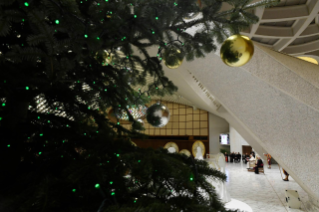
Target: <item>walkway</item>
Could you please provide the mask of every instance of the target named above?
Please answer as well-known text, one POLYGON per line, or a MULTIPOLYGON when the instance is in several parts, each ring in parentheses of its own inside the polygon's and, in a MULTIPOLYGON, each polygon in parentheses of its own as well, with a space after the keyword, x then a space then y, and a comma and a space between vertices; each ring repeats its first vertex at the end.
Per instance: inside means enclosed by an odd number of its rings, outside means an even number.
POLYGON ((231 196, 231 198, 239 200, 249 205, 253 210, 253 212, 292 212, 307 211, 305 208, 305 204, 308 200, 308 196, 306 192, 289 176, 289 182, 284 182, 281 177, 278 165, 272 165, 272 169, 265 169, 265 174, 260 173, 259 175, 252 172, 248 172, 245 164, 241 163, 226 163, 226 174, 228 178, 226 183, 227 189, 231 196), (302 203, 302 210, 293 209, 286 208, 285 197, 285 189, 297 190, 301 199, 302 203))

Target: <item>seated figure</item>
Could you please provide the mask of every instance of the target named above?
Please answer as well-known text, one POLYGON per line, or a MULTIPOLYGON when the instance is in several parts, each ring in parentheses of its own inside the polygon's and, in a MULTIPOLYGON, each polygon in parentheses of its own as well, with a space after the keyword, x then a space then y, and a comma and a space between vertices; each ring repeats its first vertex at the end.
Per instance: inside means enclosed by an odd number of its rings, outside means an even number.
POLYGON ((255 167, 256 161, 255 156, 254 158, 252 154, 251 154, 249 159, 247 161, 247 169, 255 167))
POLYGON ((257 159, 258 159, 256 164, 254 168, 255 172, 255 174, 259 174, 259 168, 263 167, 263 163, 260 157, 257 157, 257 159))

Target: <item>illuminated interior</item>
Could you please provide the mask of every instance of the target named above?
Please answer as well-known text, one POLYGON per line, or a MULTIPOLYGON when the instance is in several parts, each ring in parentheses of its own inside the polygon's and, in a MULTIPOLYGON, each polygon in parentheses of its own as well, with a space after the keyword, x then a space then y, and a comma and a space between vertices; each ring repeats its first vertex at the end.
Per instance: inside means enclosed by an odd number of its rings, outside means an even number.
MULTIPOLYGON (((132 107, 127 106, 127 108, 135 120, 139 119, 145 116, 146 115, 147 107, 145 106, 140 105, 138 106, 133 105, 132 107)), ((125 110, 120 110, 122 111, 115 112, 116 117, 121 120, 129 120, 129 117, 125 110)))

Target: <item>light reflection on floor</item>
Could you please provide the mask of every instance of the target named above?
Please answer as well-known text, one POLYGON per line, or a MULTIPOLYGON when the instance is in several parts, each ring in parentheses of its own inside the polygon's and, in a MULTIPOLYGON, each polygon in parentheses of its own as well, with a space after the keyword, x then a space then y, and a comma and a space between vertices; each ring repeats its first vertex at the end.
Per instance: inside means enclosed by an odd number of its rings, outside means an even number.
POLYGON ((226 187, 231 196, 232 199, 238 200, 245 203, 251 207, 253 212, 294 212, 307 211, 304 204, 302 204, 302 210, 294 209, 290 209, 286 207, 285 196, 285 189, 297 190, 301 200, 303 203, 308 202, 308 196, 306 192, 290 177, 288 182, 283 181, 280 174, 278 165, 273 165, 271 169, 265 169, 265 174, 260 174, 258 175, 253 172, 248 172, 245 164, 241 163, 226 163, 226 170, 225 170, 227 177, 226 187))
POLYGON ((231 199, 231 201, 225 204, 225 208, 228 209, 238 209, 243 212, 253 212, 252 208, 248 205, 245 203, 235 199, 231 199))

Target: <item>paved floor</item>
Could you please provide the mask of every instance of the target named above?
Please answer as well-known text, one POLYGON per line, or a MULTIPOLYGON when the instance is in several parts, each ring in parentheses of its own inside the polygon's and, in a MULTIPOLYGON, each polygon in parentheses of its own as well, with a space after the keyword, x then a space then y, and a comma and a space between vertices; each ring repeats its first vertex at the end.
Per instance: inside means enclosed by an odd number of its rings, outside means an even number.
POLYGON ((289 182, 283 181, 281 177, 278 165, 272 165, 272 169, 265 168, 265 174, 256 174, 253 172, 248 172, 245 164, 241 163, 226 163, 226 174, 228 177, 226 185, 227 189, 230 194, 232 198, 242 201, 249 205, 253 210, 253 212, 288 212, 307 211, 305 207, 305 203, 308 202, 308 196, 306 192, 295 182, 293 178, 289 177, 289 182), (294 209, 290 209, 286 207, 285 196, 285 189, 297 190, 299 194, 300 198, 302 202, 302 210, 294 209))

